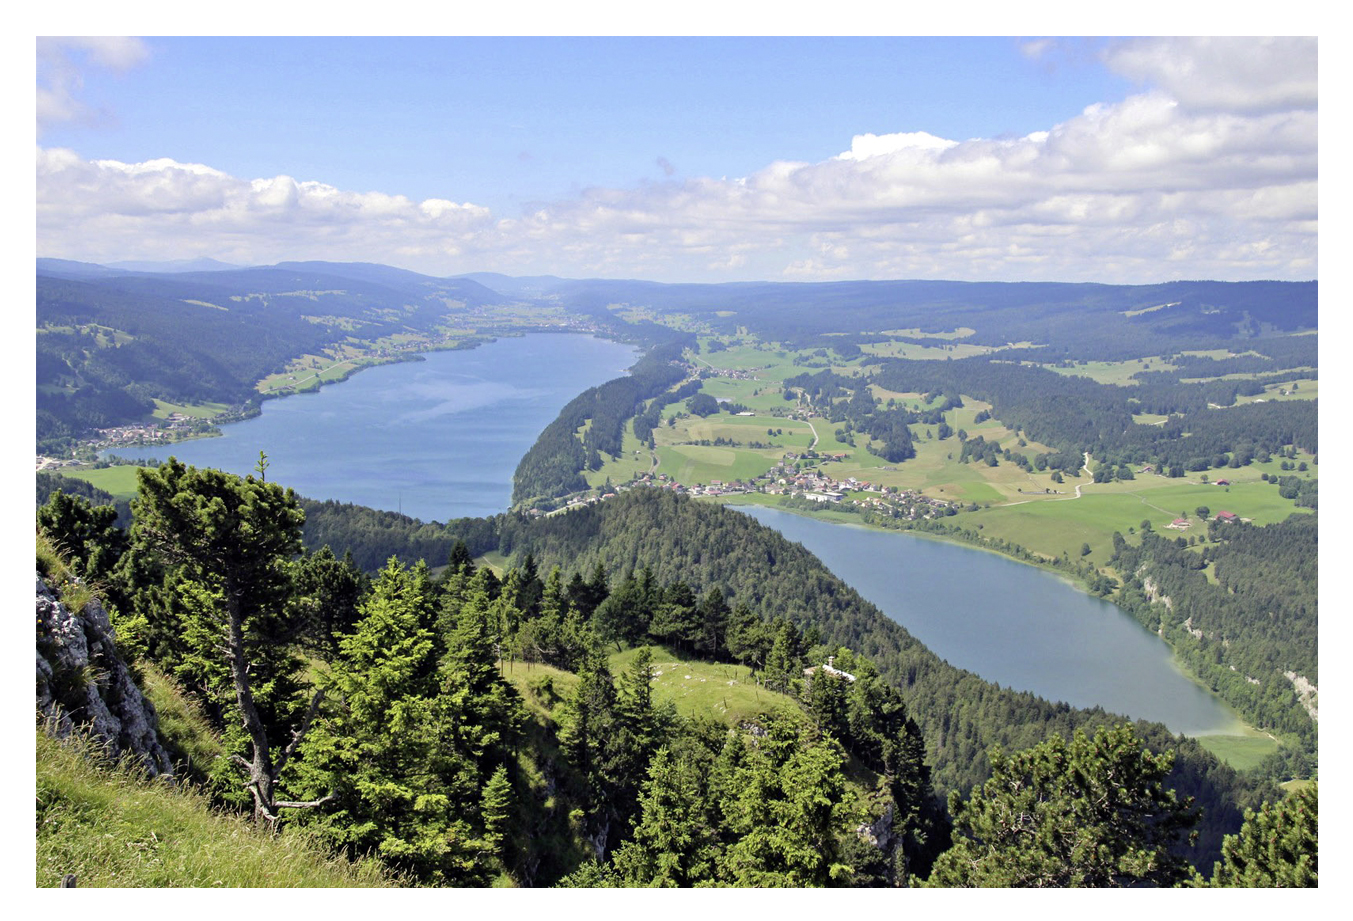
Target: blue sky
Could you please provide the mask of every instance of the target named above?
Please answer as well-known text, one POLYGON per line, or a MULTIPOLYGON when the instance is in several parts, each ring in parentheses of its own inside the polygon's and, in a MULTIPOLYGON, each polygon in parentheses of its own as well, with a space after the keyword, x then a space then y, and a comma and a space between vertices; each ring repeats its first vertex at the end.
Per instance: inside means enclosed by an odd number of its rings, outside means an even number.
POLYGON ((910 277, 1151 282, 1175 278, 1312 278, 1317 276, 1316 42, 1311 40, 741 38, 721 39, 303 39, 150 38, 38 41, 38 254, 95 261, 213 257, 243 264, 302 258, 383 262, 440 275, 472 271, 710 281, 910 277))
POLYGON ((71 148, 86 157, 136 162, 163 157, 205 163, 240 177, 291 175, 355 190, 479 202, 509 215, 526 203, 553 200, 591 186, 622 187, 679 176, 744 176, 777 159, 816 161, 836 155, 853 134, 922 130, 945 138, 1020 136, 1070 118, 1092 103, 1126 95, 1132 84, 1100 66, 1091 53, 1100 42, 1074 43, 1053 62, 1030 59, 1016 39, 671 38, 483 39, 190 38, 145 40, 146 63, 128 71, 86 68, 83 96, 101 114, 85 122, 62 122, 43 132, 43 145, 71 148))

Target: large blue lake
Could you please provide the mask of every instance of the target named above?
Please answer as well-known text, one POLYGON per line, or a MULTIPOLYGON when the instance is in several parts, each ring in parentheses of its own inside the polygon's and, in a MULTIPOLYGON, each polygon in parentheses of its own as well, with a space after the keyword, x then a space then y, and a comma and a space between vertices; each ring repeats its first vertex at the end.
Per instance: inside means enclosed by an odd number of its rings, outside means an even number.
MULTIPOLYGON (((223 428, 223 436, 154 449, 160 459, 173 454, 188 464, 251 473, 261 450, 269 455, 268 477, 315 499, 332 499, 403 512, 426 521, 497 514, 509 508, 513 473, 519 460, 561 408, 583 390, 620 375, 638 356, 632 348, 585 335, 542 335, 501 339, 472 350, 429 353, 424 361, 375 367, 315 393, 265 402, 261 416, 223 428)), ((1233 730, 1238 723, 1228 709, 1173 668, 1169 648, 1120 610, 1041 570, 964 546, 821 521, 768 508, 742 506, 742 510, 810 549, 835 573, 943 658, 988 680, 1079 706, 1100 705, 1114 712, 1160 721, 1175 731, 1196 734, 1233 730)))
POLYGON ((269 456, 268 478, 313 499, 334 499, 404 513, 427 521, 498 514, 509 508, 513 474, 518 462, 564 405, 584 390, 622 375, 640 354, 628 345, 577 334, 539 334, 497 340, 470 350, 430 352, 423 361, 377 366, 315 392, 265 402, 260 416, 224 427, 222 436, 142 450, 162 459, 172 455, 193 466, 217 468, 243 475, 253 471, 261 450, 269 456))
POLYGON ((985 551, 913 535, 832 523, 767 507, 741 506, 736 507, 813 552, 837 575, 938 655, 995 683, 1084 707, 1099 705, 1109 711, 1162 722, 1172 730, 1190 735, 1238 731, 1236 715, 1175 668, 1170 647, 1114 605, 1086 594, 1054 574, 985 551))

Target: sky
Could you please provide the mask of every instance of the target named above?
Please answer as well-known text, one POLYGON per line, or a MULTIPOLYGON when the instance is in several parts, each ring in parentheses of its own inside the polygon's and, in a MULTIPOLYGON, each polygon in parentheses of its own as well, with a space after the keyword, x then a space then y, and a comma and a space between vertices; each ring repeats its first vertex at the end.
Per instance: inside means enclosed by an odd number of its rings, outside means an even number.
POLYGON ((297 259, 378 262, 441 276, 477 271, 699 282, 922 278, 1150 283, 1176 279, 1317 279, 1317 39, 829 38, 37 38, 36 255, 99 262, 210 257, 239 265, 297 259))

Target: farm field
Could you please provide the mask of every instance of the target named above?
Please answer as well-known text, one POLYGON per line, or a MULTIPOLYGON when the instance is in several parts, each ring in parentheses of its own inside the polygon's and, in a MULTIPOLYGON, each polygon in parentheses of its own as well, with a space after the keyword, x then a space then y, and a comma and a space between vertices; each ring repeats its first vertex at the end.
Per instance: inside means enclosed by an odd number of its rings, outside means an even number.
POLYGON ((1196 741, 1204 748, 1238 771, 1244 771, 1257 766, 1270 754, 1278 750, 1279 746, 1275 740, 1265 733, 1247 726, 1244 733, 1240 735, 1205 735, 1196 737, 1196 741))
POLYGON ((761 450, 693 445, 659 445, 655 448, 660 461, 659 469, 684 485, 707 484, 715 480, 726 482, 753 478, 762 474, 777 462, 782 452, 775 450, 761 450))
POLYGON ((928 338, 944 340, 956 340, 966 338, 975 334, 976 330, 969 327, 959 327, 950 331, 929 332, 916 328, 883 330, 882 335, 897 337, 918 338, 928 338))
POLYGON ((152 414, 154 418, 162 420, 166 419, 172 414, 176 413, 194 418, 209 419, 230 408, 227 404, 221 403, 186 404, 176 404, 157 399, 154 400, 156 408, 152 414))
POLYGON ((129 500, 135 497, 137 490, 137 481, 136 472, 139 468, 134 465, 120 465, 103 468, 64 467, 60 471, 64 476, 84 480, 99 489, 106 491, 116 498, 129 500))
POLYGON ((1303 378, 1295 381, 1276 383, 1266 385, 1264 393, 1259 395, 1237 397, 1237 404, 1250 403, 1261 401, 1276 401, 1313 400, 1318 399, 1318 378, 1303 378))
MULTIPOLYGON (((950 358, 957 359, 988 354, 1000 350, 1000 347, 979 345, 957 341, 931 346, 901 341, 869 343, 861 345, 861 350, 866 354, 874 357, 893 358, 902 358, 916 360, 944 360, 950 358)), ((1028 347, 1032 343, 1023 343, 1020 347, 1028 347)))
POLYGON ((649 471, 652 465, 651 456, 646 446, 635 437, 632 426, 627 422, 623 437, 621 454, 615 458, 603 455, 603 466, 595 471, 585 471, 584 475, 590 487, 595 488, 601 487, 608 481, 615 484, 626 482, 649 471))
MULTIPOLYGON (((1134 386, 1139 382, 1133 379, 1133 375, 1143 371, 1175 371, 1177 367, 1158 356, 1120 361, 1091 361, 1079 362, 1069 367, 1052 364, 1036 365, 1066 376, 1077 376, 1089 378, 1099 383, 1126 386, 1134 386)), ((1035 363, 1025 362, 1031 365, 1035 363)))
POLYGON ((1087 476, 1078 481, 1068 478, 1064 487, 1080 482, 1082 498, 1006 502, 977 512, 962 512, 951 520, 956 525, 980 528, 984 537, 1006 539, 1049 557, 1066 554, 1076 560, 1084 543, 1091 545, 1090 561, 1103 565, 1112 553, 1112 535, 1116 530, 1126 535, 1147 520, 1158 533, 1206 538, 1207 525, 1196 516, 1197 507, 1208 506, 1211 518, 1224 509, 1261 525, 1283 520, 1292 514, 1310 513, 1278 495, 1277 486, 1259 480, 1260 472, 1278 472, 1276 461, 1266 465, 1256 464, 1236 471, 1225 468, 1209 472, 1210 479, 1230 478, 1230 487, 1199 483, 1197 477, 1177 479, 1143 475, 1134 480, 1095 484, 1087 476), (1179 533, 1166 527, 1179 516, 1191 520, 1190 528, 1179 533))

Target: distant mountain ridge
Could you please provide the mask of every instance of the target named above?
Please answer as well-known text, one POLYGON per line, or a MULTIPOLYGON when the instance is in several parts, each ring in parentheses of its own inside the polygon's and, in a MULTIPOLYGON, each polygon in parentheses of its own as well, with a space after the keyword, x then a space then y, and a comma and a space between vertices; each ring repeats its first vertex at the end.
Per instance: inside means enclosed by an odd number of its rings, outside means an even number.
POLYGON ((248 267, 220 261, 209 257, 198 257, 200 258, 167 261, 119 261, 106 264, 110 268, 133 272, 164 273, 168 274, 184 272, 215 271, 226 271, 248 267))

